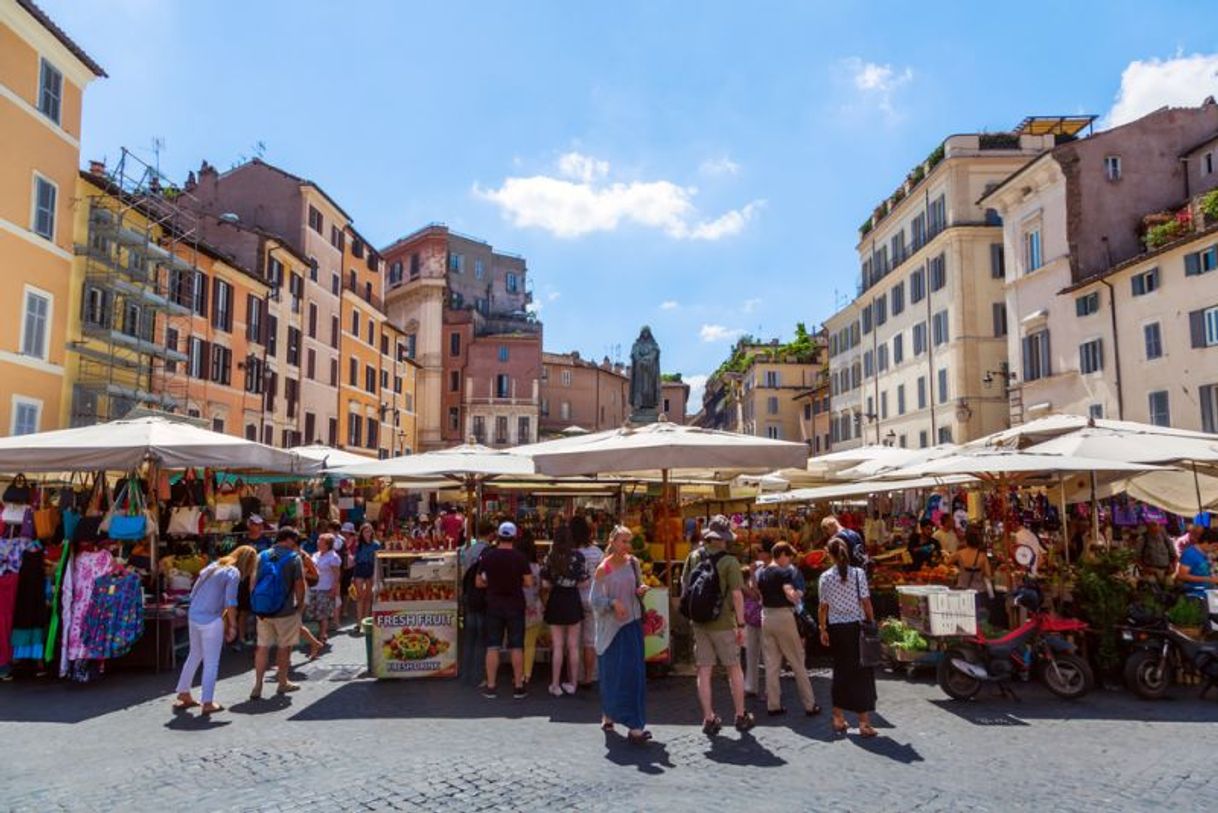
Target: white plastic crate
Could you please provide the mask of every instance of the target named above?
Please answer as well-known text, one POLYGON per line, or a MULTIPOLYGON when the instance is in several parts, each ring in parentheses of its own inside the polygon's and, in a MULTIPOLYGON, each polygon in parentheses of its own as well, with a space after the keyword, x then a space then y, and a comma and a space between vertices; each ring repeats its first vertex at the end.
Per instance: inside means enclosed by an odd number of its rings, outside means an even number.
POLYGON ((975 601, 976 590, 954 590, 938 585, 920 586, 898 586, 898 599, 902 621, 925 635, 935 637, 946 636, 975 635, 977 631, 975 601))
POLYGON ((1218 613, 1218 589, 1210 589, 1206 591, 1208 611, 1211 614, 1218 613))

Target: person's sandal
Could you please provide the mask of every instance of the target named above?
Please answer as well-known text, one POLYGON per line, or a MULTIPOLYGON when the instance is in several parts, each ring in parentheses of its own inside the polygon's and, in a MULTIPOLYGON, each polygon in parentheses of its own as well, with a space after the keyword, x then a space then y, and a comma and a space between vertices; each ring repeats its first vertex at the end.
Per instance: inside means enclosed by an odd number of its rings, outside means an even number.
POLYGON ((754 715, 750 712, 745 713, 736 717, 735 722, 735 729, 739 732, 743 733, 753 728, 756 723, 754 715))
POLYGON ((201 714, 205 716, 225 711, 225 707, 221 704, 207 704, 201 710, 201 714))
POLYGON ((705 735, 710 736, 715 736, 721 731, 723 723, 722 719, 716 715, 715 717, 709 720, 704 720, 702 730, 705 735))
POLYGON ((845 736, 848 730, 848 725, 844 720, 840 722, 835 721, 832 723, 832 727, 835 734, 839 736, 845 736))
POLYGON ((823 710, 821 706, 814 704, 812 708, 805 710, 805 715, 810 717, 812 716, 816 716, 822 713, 823 710))
POLYGON ((633 732, 628 733, 628 742, 632 745, 639 746, 643 746, 652 740, 652 733, 646 730, 637 733, 633 732))
POLYGON ((286 682, 279 685, 276 692, 277 695, 283 695, 301 690, 301 685, 290 682, 286 682))
POLYGON ((873 738, 878 736, 878 731, 868 724, 869 725, 860 726, 859 731, 860 737, 865 738, 873 738))
POLYGON ((197 707, 200 705, 198 701, 192 700, 178 700, 174 702, 173 707, 176 710, 182 711, 197 707))

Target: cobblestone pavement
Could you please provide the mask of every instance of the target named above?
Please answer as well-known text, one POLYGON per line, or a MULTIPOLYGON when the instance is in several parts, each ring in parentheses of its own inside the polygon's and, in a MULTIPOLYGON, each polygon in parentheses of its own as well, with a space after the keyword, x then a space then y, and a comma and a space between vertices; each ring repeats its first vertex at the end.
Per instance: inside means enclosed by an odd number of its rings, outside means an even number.
MULTIPOLYGON (((643 750, 600 732, 598 702, 592 694, 553 699, 538 682, 527 700, 487 699, 453 682, 377 682, 362 678, 363 641, 342 636, 332 652, 297 673, 304 688, 293 696, 249 702, 248 655, 227 654, 217 698, 231 706, 212 720, 171 712, 173 674, 116 673, 89 687, 17 681, 0 686, 0 809, 27 811, 74 810, 590 810, 700 810, 742 807, 752 810, 1218 810, 1214 760, 1218 738, 1218 696, 1202 702, 1188 688, 1159 703, 1142 703, 1123 691, 1099 690, 1078 703, 1062 703, 1033 685, 1022 687, 1020 702, 990 698, 963 704, 947 701, 929 679, 887 678, 880 683, 881 736, 873 741, 832 737, 827 716, 809 719, 798 713, 770 719, 758 705, 759 726, 746 736, 729 729, 712 741, 701 735, 691 679, 672 677, 651 683, 648 703, 655 742, 643 750)), ((813 681, 820 698, 828 700, 827 673, 813 681)), ((729 715, 725 686, 718 686, 720 713, 729 715)), ((786 680, 787 706, 798 709, 793 686, 786 680)))

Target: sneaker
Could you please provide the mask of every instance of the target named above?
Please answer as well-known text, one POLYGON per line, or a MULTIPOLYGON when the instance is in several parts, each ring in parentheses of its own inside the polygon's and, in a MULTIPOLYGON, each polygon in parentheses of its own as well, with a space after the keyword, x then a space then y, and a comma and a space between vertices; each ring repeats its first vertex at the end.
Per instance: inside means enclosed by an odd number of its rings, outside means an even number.
POLYGON ((735 722, 735 729, 740 732, 745 732, 753 728, 756 723, 754 716, 750 711, 736 717, 735 722))
POLYGON ((563 694, 563 689, 559 685, 553 684, 548 687, 548 691, 551 696, 556 697, 561 697, 563 694))
POLYGON ((521 685, 514 688, 513 693, 513 699, 522 699, 527 698, 528 692, 525 686, 521 685))
POLYGON ((574 695, 576 692, 576 688, 575 684, 569 683, 562 683, 561 686, 561 691, 569 695, 574 695))
POLYGON ((488 686, 484 686, 482 689, 482 696, 488 699, 493 699, 497 698, 497 692, 495 688, 488 686))
POLYGON ((722 719, 717 716, 712 719, 705 720, 702 729, 703 733, 708 736, 715 736, 722 730, 722 719))

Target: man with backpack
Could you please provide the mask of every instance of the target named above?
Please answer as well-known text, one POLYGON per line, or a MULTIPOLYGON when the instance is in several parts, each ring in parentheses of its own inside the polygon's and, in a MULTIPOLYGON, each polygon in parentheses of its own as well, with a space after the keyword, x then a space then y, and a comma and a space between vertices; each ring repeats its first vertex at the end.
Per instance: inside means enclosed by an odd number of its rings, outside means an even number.
POLYGON ((690 553, 683 570, 680 608, 683 615, 690 620, 693 632, 698 695, 703 717, 703 732, 709 736, 715 736, 722 728, 722 719, 716 715, 713 707, 711 682, 715 664, 721 664, 727 671, 735 713, 735 728, 743 733, 755 725, 754 716, 745 709, 744 678, 739 652, 744 643, 744 622, 743 575, 739 561, 726 551, 726 544, 734 539, 728 519, 722 515, 715 515, 702 533, 704 545, 690 553))
POLYGON ((481 563, 482 554, 488 549, 497 527, 490 519, 484 517, 478 523, 477 536, 466 546, 459 551, 459 560, 462 571, 462 596, 464 615, 462 634, 460 674, 464 684, 482 686, 485 682, 485 661, 486 649, 485 632, 486 588, 477 586, 477 576, 481 563))
POLYGON ((275 646, 278 684, 277 695, 297 691, 300 687, 289 680, 291 651, 299 642, 306 589, 303 567, 298 550, 299 534, 295 528, 283 527, 278 531, 275 544, 268 550, 261 553, 251 578, 251 607, 257 618, 257 647, 255 657, 255 684, 250 696, 251 701, 261 699, 264 676, 268 666, 270 648, 275 646))
POLYGON ((867 570, 869 565, 869 559, 863 537, 856 531, 842 526, 836 516, 830 515, 822 520, 821 524, 822 530, 827 538, 826 547, 833 538, 840 538, 845 542, 850 553, 851 565, 867 570))

